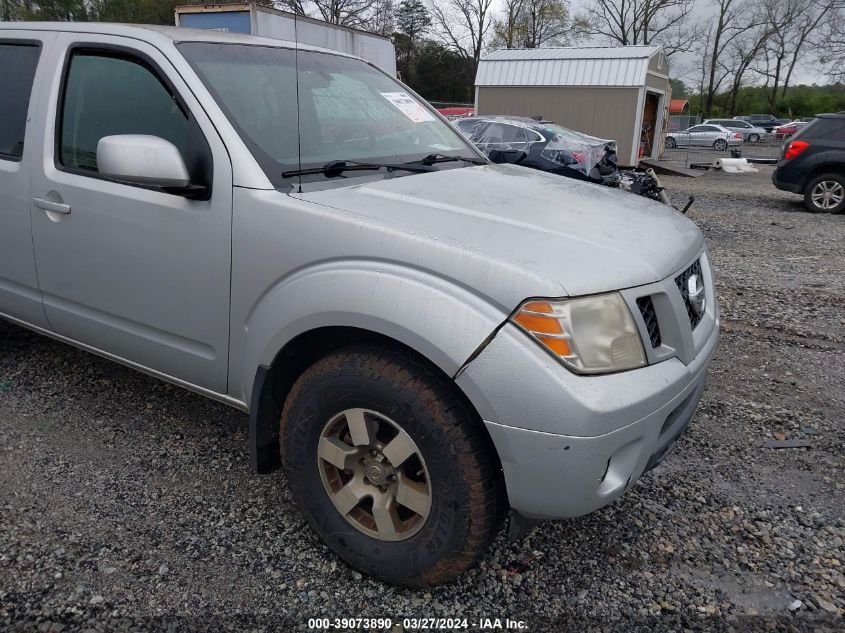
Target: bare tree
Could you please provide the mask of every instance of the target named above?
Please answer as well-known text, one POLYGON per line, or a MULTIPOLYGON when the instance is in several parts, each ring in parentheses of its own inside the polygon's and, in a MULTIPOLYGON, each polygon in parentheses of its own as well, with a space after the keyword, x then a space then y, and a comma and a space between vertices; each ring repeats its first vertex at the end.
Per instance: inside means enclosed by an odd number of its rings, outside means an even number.
POLYGON ((295 13, 295 14, 304 16, 308 14, 306 7, 307 0, 260 0, 259 4, 265 4, 271 7, 295 13))
POLYGON ((752 66, 759 58, 767 43, 769 35, 768 25, 764 23, 742 37, 735 38, 727 49, 726 60, 720 60, 720 65, 731 75, 731 84, 728 91, 727 110, 732 115, 737 113, 739 91, 744 84, 748 73, 752 66))
POLYGON ((471 69, 474 76, 487 36, 492 24, 492 10, 493 0, 432 0, 430 11, 438 31, 438 37, 449 47, 465 58, 471 61, 471 69))
POLYGON ((394 0, 257 0, 261 4, 292 12, 298 15, 311 16, 339 25, 362 29, 383 35, 391 35, 394 31, 394 0))
POLYGON ((574 29, 567 0, 505 0, 504 9, 493 25, 494 35, 492 45, 496 47, 513 48, 536 48, 548 45, 565 45, 573 39, 574 29))
POLYGON ((504 0, 501 17, 496 20, 494 24, 494 43, 497 47, 501 47, 509 49, 518 47, 521 38, 520 33, 522 29, 522 20, 523 6, 527 0, 504 0))
POLYGON ((814 43, 815 56, 825 73, 835 82, 845 82, 845 9, 838 7, 832 13, 830 18, 821 28, 817 39, 814 43))
POLYGON ((694 0, 591 0, 582 14, 586 34, 603 37, 608 40, 623 45, 640 45, 661 44, 667 57, 675 53, 690 50, 698 34, 695 26, 690 24, 690 15, 694 5, 694 0))
POLYGON ((792 52, 787 61, 786 73, 782 89, 781 96, 785 96, 788 87, 794 70, 807 46, 811 43, 811 38, 816 35, 821 24, 831 16, 836 16, 837 12, 843 7, 843 0, 813 0, 806 2, 804 8, 795 23, 792 46, 792 52))
POLYGON ((311 0, 319 13, 319 17, 329 23, 358 28, 365 27, 371 18, 372 14, 372 0, 311 0))
POLYGON ((536 48, 546 45, 560 45, 568 43, 572 29, 569 7, 564 0, 526 0, 523 10, 523 21, 525 25, 525 35, 522 44, 527 48, 536 48))
POLYGON ((365 26, 368 31, 381 35, 389 36, 395 31, 395 13, 393 0, 373 0, 371 7, 371 16, 365 26))
POLYGON ((743 0, 716 0, 717 15, 709 20, 706 29, 707 33, 706 46, 702 49, 705 79, 704 83, 702 111, 706 117, 711 114, 715 96, 725 80, 731 75, 731 69, 725 65, 724 61, 727 51, 740 37, 744 37, 746 33, 758 27, 762 20, 755 18, 754 7, 743 0))
POLYGON ((776 111, 779 98, 785 96, 794 72, 802 62, 808 49, 815 46, 826 45, 823 37, 819 37, 822 27, 829 24, 829 18, 840 13, 843 6, 843 0, 765 0, 764 4, 769 34, 761 59, 754 69, 757 73, 765 78, 767 99, 771 111, 776 111))

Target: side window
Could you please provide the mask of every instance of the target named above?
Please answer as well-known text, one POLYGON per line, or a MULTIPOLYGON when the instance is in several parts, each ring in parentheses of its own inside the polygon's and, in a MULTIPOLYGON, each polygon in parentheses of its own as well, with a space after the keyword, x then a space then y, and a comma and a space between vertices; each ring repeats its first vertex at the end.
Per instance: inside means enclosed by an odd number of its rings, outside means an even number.
POLYGON ((503 125, 501 140, 502 145, 501 149, 509 150, 526 151, 528 148, 528 138, 526 133, 526 129, 515 125, 503 125))
POLYGON ((191 164, 188 156, 189 120, 173 95, 146 63, 137 58, 103 52, 78 51, 73 54, 65 80, 59 135, 59 161, 61 165, 73 169, 97 173, 96 151, 99 140, 105 136, 120 134, 146 134, 158 136, 173 143, 180 151, 190 170, 191 164))
POLYGON ((0 43, 0 159, 11 160, 20 160, 23 154, 27 115, 35 73, 40 53, 40 47, 32 44, 0 43))
POLYGON ((845 141, 845 119, 833 119, 829 121, 831 129, 828 133, 830 137, 837 141, 841 142, 845 141))
POLYGON ((492 124, 488 121, 481 121, 476 123, 470 130, 469 137, 472 142, 477 143, 483 138, 485 132, 492 124))
POLYGON ((526 130, 523 128, 511 125, 507 125, 504 132, 503 139, 505 143, 513 144, 516 143, 526 143, 527 139, 526 130))
POLYGON ((841 142, 845 140, 845 118, 821 118, 809 123, 804 128, 799 130, 802 138, 816 138, 841 142))
POLYGON ((471 138, 474 132, 482 123, 471 118, 467 118, 456 121, 456 125, 461 132, 463 134, 469 138, 471 138))

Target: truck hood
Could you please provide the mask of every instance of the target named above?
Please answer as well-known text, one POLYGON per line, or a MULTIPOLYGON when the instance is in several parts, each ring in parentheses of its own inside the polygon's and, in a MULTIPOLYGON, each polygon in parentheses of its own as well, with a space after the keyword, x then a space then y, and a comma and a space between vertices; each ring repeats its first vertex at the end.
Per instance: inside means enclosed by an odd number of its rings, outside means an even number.
POLYGON ((365 183, 299 194, 300 198, 362 217, 429 245, 427 268, 450 268, 436 271, 472 288, 483 282, 479 291, 503 301, 513 301, 492 286, 518 287, 520 300, 530 296, 572 296, 622 289, 662 280, 690 262, 703 248, 703 237, 697 227, 684 216, 669 207, 626 192, 513 165, 486 165, 369 181, 365 183))

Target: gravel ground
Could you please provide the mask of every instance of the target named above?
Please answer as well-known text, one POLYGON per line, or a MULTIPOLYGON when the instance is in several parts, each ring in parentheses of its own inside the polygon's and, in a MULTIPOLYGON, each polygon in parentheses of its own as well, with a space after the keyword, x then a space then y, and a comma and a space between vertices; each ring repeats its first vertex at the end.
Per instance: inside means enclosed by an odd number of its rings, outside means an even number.
POLYGON ((363 577, 337 560, 311 533, 296 511, 281 475, 253 476, 248 470, 246 416, 183 390, 7 324, 0 324, 0 629, 14 631, 307 630, 309 617, 466 617, 471 631, 481 617, 521 619, 530 631, 845 630, 843 420, 845 416, 845 217, 806 214, 798 197, 774 190, 766 167, 752 175, 707 174, 698 179, 663 178, 677 201, 692 193, 698 200, 689 215, 704 229, 715 264, 723 318, 723 338, 698 415, 670 458, 612 506, 576 521, 543 523, 519 543, 509 545, 501 535, 479 566, 453 585, 420 592, 394 588, 363 577), (776 450, 762 446, 767 439, 808 439, 810 448, 776 450))

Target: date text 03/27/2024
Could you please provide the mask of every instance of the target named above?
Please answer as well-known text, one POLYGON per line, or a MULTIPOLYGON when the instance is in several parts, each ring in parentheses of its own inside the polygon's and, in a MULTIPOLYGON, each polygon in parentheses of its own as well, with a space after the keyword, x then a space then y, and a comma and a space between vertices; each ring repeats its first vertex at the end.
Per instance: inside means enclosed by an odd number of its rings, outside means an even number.
POLYGON ((525 621, 494 617, 484 617, 471 620, 467 618, 404 618, 400 621, 395 622, 389 618, 312 618, 308 620, 308 628, 314 630, 373 630, 390 632, 426 630, 432 631, 443 630, 453 631, 461 630, 495 631, 499 630, 528 631, 528 625, 525 621))

